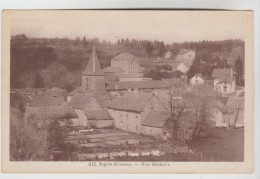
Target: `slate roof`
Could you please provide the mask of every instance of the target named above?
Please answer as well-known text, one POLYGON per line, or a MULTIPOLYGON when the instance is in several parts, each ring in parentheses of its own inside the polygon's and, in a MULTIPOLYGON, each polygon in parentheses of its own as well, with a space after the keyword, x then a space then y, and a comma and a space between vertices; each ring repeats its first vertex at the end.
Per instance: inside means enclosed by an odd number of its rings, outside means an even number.
POLYGON ((163 128, 166 122, 170 117, 171 115, 169 111, 153 110, 148 114, 148 115, 144 121, 142 123, 143 126, 147 126, 159 128, 163 128))
POLYGON ((85 110, 84 112, 87 117, 88 120, 112 120, 112 118, 108 112, 107 110, 85 110))
POLYGON ((122 110, 131 111, 142 112, 144 109, 146 105, 151 99, 153 95, 153 94, 135 93, 130 92, 126 92, 123 96, 118 96, 114 98, 108 106, 108 108, 122 110))
POLYGON ((123 71, 120 67, 115 67, 107 66, 109 67, 104 67, 106 68, 102 69, 103 72, 108 73, 124 73, 124 69, 123 71))
POLYGON ((143 89, 156 89, 169 88, 169 84, 161 80, 151 80, 147 81, 121 81, 117 82, 109 83, 106 88, 108 90, 115 90, 117 85, 119 90, 134 89, 134 88, 143 89))
POLYGON ((132 54, 125 52, 120 53, 118 56, 117 56, 111 59, 112 60, 133 60, 138 59, 133 55, 132 54))
POLYGON ((30 117, 34 117, 37 119, 41 119, 44 117, 48 119, 65 119, 66 117, 73 118, 77 118, 78 116, 74 110, 73 111, 72 107, 66 106, 53 106, 51 107, 27 107, 25 112, 24 117, 25 119, 29 119, 30 117))
POLYGON ((69 101, 68 106, 71 106, 76 109, 84 109, 85 107, 90 101, 90 100, 94 97, 89 94, 80 93, 78 94, 77 94, 71 98, 70 103, 69 101))
POLYGON ((104 73, 101 69, 99 61, 94 47, 93 46, 92 52, 89 59, 88 63, 85 69, 82 73, 83 75, 98 76, 103 76, 104 74, 104 73))
POLYGON ((233 80, 232 69, 232 68, 230 69, 214 69, 212 75, 213 78, 220 78, 220 79, 229 81, 233 80))

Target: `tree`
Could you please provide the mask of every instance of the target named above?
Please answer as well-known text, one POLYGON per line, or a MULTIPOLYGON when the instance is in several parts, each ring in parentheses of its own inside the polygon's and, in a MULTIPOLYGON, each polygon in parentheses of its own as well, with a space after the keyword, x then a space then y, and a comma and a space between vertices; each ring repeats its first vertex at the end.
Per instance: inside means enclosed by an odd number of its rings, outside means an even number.
POLYGON ((207 135, 211 126, 211 122, 210 117, 212 108, 214 103, 212 101, 214 98, 215 93, 206 86, 198 86, 188 91, 180 90, 183 92, 181 99, 177 93, 180 93, 175 88, 171 89, 168 94, 169 98, 169 102, 170 118, 169 122, 167 126, 171 131, 172 135, 172 142, 177 142, 183 144, 188 140, 193 140, 207 135))
POLYGON ((159 46, 159 54, 157 54, 161 57, 163 57, 166 52, 166 47, 163 41, 162 41, 159 46))
POLYGON ((44 81, 40 73, 36 73, 35 79, 34 80, 34 84, 33 84, 35 88, 44 88, 44 81))
POLYGON ((148 56, 151 57, 152 55, 152 51, 153 53, 154 48, 151 42, 149 40, 145 45, 145 50, 148 56))
POLYGON ((86 48, 88 44, 85 36, 84 36, 82 41, 83 47, 85 47, 86 48))
POLYGON ((237 74, 237 78, 236 79, 238 83, 240 83, 243 77, 244 70, 243 72, 244 68, 244 64, 241 58, 240 57, 239 55, 237 59, 235 62, 235 70, 237 74))
POLYGON ((61 149, 64 145, 65 137, 65 133, 58 120, 54 119, 50 124, 49 128, 48 126, 48 130, 49 136, 48 134, 49 142, 49 146, 48 146, 51 150, 52 148, 61 149))

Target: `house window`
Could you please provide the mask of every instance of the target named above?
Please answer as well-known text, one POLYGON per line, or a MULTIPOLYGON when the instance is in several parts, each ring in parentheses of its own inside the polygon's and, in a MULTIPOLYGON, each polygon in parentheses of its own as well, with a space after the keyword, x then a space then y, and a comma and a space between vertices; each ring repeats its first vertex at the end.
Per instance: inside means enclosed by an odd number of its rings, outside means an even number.
POLYGON ((198 80, 196 78, 195 83, 198 84, 198 80))
POLYGON ((152 133, 152 129, 150 129, 150 131, 149 135, 153 134, 152 133))

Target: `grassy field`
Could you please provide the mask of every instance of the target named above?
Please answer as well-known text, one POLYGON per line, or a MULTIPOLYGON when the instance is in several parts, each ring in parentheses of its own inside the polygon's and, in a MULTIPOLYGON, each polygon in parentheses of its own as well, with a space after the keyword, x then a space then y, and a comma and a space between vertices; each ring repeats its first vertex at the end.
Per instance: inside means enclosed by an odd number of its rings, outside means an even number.
POLYGON ((244 129, 227 130, 225 129, 215 129, 206 137, 202 139, 195 141, 192 143, 190 145, 193 150, 195 154, 201 154, 202 156, 201 160, 210 161, 208 160, 219 161, 243 161, 244 159, 244 129))
POLYGON ((201 161, 210 162, 208 161, 221 162, 242 162, 244 159, 244 129, 237 129, 233 130, 219 129, 221 128, 212 130, 208 136, 192 142, 188 145, 193 149, 193 154, 171 154, 163 156, 153 156, 129 158, 124 158, 120 160, 124 161, 201 161))

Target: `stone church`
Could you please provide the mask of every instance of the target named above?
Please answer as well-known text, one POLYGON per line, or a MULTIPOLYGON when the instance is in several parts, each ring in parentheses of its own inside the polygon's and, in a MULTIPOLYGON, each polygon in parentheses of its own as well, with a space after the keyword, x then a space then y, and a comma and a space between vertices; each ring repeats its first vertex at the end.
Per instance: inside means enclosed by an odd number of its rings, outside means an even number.
POLYGON ((81 81, 81 86, 71 92, 67 96, 67 101, 69 106, 72 106, 79 117, 77 124, 84 124, 84 126, 94 127, 98 128, 103 127, 108 127, 113 125, 113 120, 109 114, 107 110, 107 106, 110 101, 110 97, 106 91, 105 84, 105 75, 101 68, 95 49, 93 48, 87 65, 84 71, 82 72, 81 77, 82 83, 81 81))

